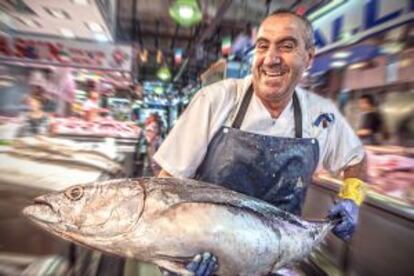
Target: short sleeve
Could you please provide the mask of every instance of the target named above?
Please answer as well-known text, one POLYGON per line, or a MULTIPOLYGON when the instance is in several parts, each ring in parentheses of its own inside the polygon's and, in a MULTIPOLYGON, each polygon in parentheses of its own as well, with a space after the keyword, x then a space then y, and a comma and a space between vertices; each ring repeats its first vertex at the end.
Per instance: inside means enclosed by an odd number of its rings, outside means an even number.
POLYGON ((199 91, 184 112, 180 117, 171 131, 154 156, 155 161, 166 171, 176 177, 191 177, 194 173, 201 161, 200 157, 204 156, 208 145, 208 136, 210 129, 209 122, 211 114, 211 108, 206 96, 202 91, 199 91))
POLYGON ((360 140, 348 123, 336 107, 332 104, 330 108, 335 117, 334 123, 329 128, 327 137, 326 146, 327 148, 323 157, 322 163, 324 168, 334 174, 338 174, 342 170, 347 167, 360 163, 365 155, 363 146, 360 140))

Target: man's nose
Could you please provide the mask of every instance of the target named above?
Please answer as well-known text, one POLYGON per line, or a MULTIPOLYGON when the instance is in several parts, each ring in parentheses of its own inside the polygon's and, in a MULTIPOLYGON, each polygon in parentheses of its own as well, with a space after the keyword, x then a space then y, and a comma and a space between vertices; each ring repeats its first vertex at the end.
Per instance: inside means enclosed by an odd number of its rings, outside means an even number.
POLYGON ((276 47, 270 47, 266 54, 264 62, 267 65, 281 64, 282 60, 282 58, 279 51, 278 51, 276 47))

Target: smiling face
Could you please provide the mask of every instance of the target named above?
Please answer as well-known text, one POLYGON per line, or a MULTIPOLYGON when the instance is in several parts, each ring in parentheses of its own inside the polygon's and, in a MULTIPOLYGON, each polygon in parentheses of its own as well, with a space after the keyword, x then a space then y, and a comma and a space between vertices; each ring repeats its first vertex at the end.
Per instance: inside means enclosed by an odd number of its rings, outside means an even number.
POLYGON ((264 102, 276 103, 281 101, 285 101, 291 97, 295 87, 300 80, 304 71, 310 65, 314 55, 314 48, 307 45, 307 31, 305 23, 293 15, 287 14, 276 14, 265 19, 259 28, 256 43, 256 52, 252 66, 253 78, 253 85, 256 95, 264 102))

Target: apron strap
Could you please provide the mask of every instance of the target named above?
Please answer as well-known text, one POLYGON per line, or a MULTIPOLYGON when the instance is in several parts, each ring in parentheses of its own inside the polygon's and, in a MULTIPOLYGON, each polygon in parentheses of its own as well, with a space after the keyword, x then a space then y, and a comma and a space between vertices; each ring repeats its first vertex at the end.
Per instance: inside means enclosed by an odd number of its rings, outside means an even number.
POLYGON ((240 129, 242 123, 244 119, 245 114, 249 105, 251 98, 253 94, 253 87, 254 86, 250 85, 247 91, 244 96, 240 107, 236 116, 235 120, 233 121, 232 128, 240 129))
POLYGON ((295 131, 295 138, 302 138, 302 112, 301 108, 297 95, 296 90, 293 94, 293 105, 294 113, 295 131))
MULTIPOLYGON (((235 120, 233 121, 232 128, 240 129, 242 123, 251 100, 253 93, 253 87, 254 86, 250 85, 244 96, 240 107, 236 116, 235 120)), ((297 96, 296 91, 293 94, 293 106, 294 112, 295 134, 295 138, 302 138, 302 112, 300 104, 297 96)))

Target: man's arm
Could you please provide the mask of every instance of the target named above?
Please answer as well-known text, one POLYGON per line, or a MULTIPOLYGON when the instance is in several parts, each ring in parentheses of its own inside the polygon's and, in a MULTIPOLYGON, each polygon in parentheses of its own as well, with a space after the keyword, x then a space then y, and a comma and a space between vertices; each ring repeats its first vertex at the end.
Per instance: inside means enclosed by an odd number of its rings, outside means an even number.
POLYGON ((367 159, 365 155, 364 158, 357 164, 350 166, 346 167, 344 170, 344 179, 351 178, 357 178, 364 181, 364 183, 367 179, 367 159))
POLYGON ((359 206, 363 202, 365 195, 365 182, 367 178, 367 160, 365 155, 364 158, 357 164, 344 168, 344 182, 338 195, 342 199, 336 205, 331 208, 328 215, 331 219, 340 218, 341 222, 332 230, 335 235, 344 240, 349 240, 356 228, 358 220, 359 206))
POLYGON ((172 177, 172 175, 166 171, 162 169, 158 175, 158 177, 164 178, 167 177, 172 177))
POLYGON ((365 128, 361 128, 363 129, 360 129, 356 132, 359 137, 363 137, 371 135, 373 133, 371 129, 365 128))

